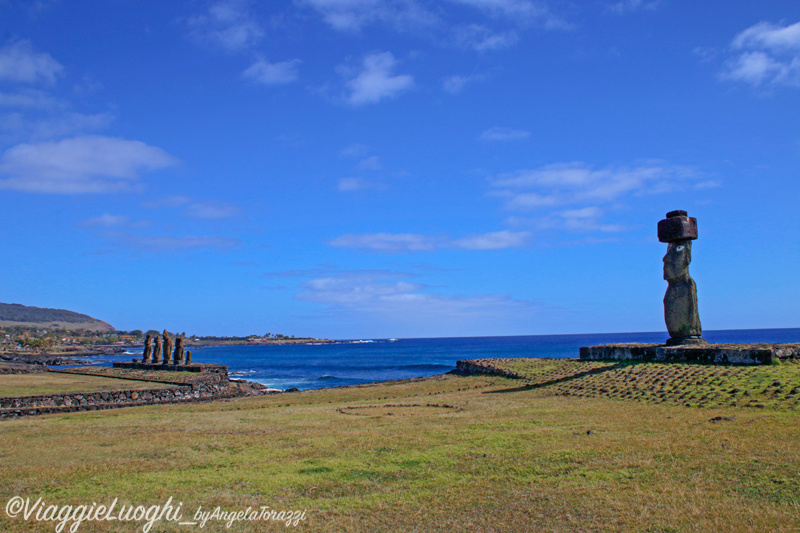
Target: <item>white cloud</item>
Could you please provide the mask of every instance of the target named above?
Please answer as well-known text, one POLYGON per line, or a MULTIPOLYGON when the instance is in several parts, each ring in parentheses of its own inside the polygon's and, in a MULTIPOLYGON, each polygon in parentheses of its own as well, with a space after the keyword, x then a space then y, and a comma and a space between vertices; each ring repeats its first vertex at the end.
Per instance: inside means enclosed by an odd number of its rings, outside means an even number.
POLYGON ((764 52, 759 51, 743 52, 733 61, 728 63, 727 69, 722 74, 723 79, 746 82, 759 87, 763 83, 794 85, 800 85, 800 59, 795 58, 790 61, 781 61, 764 52))
POLYGON ((346 177, 339 180, 337 187, 340 192, 351 192, 370 189, 385 189, 386 185, 380 181, 358 177, 346 177))
POLYGON ((134 250, 138 252, 153 252, 158 253, 208 249, 223 251, 234 248, 241 243, 238 239, 226 237, 188 235, 147 235, 139 233, 132 233, 131 230, 140 230, 151 226, 152 222, 148 220, 134 220, 124 215, 114 215, 106 213, 103 215, 85 220, 77 224, 80 227, 96 231, 94 237, 105 240, 112 249, 121 249, 134 250))
POLYGON ((362 248, 377 252, 398 253, 431 251, 440 246, 444 239, 440 237, 408 233, 400 234, 378 233, 376 234, 364 234, 360 235, 346 234, 332 240, 329 244, 336 247, 347 248, 362 248))
MULTIPOLYGON (((418 35, 444 45, 484 51, 498 50, 512 46, 519 41, 518 31, 532 26, 549 29, 569 29, 573 26, 551 12, 544 0, 451 0, 447 2, 422 2, 418 0, 295 0, 296 4, 314 9, 321 15, 324 21, 336 30, 357 33, 368 26, 378 24, 386 25, 398 31, 414 31, 418 35)), ((453 79, 446 90, 451 91, 459 80, 453 79)))
POLYGON ((544 4, 527 0, 449 0, 453 2, 471 6, 488 12, 496 16, 517 17, 522 17, 539 16, 547 12, 547 10, 544 4))
POLYGON ((340 154, 343 157, 350 157, 359 158, 367 156, 369 153, 369 147, 363 144, 359 143, 355 143, 350 145, 341 151, 340 154))
POLYGON ((370 54, 364 58, 361 71, 352 79, 346 83, 348 93, 345 100, 352 105, 359 105, 375 103, 386 98, 396 97, 401 92, 407 90, 413 86, 413 77, 409 75, 392 75, 397 62, 390 52, 370 54))
POLYGON ((748 28, 735 37, 730 47, 735 54, 728 61, 719 76, 723 79, 748 83, 758 87, 764 85, 800 87, 800 22, 787 26, 776 25, 765 22, 760 22, 748 28))
POLYGON ((524 247, 528 245, 532 237, 531 233, 526 231, 516 232, 505 230, 501 231, 469 236, 451 241, 448 245, 450 247, 467 250, 491 250, 524 247))
MULTIPOLYGON (((519 42, 519 32, 534 27, 549 29, 572 29, 572 25, 553 13, 544 0, 453 0, 447 2, 424 2, 417 0, 295 0, 295 4, 310 7, 320 14, 325 22, 336 30, 357 33, 369 26, 380 24, 388 26, 398 31, 414 31, 417 35, 441 45, 462 47, 483 52, 507 48, 519 42)), ((459 79, 455 78, 445 87, 447 91, 458 92, 459 79)))
POLYGON ((174 208, 183 207, 194 202, 191 197, 183 195, 171 195, 160 197, 147 201, 144 205, 149 208, 174 208))
POLYGON ((153 209, 161 209, 180 210, 182 214, 193 218, 202 219, 219 219, 230 218, 238 215, 243 211, 240 207, 229 202, 217 201, 206 201, 198 200, 188 196, 182 195, 170 195, 151 200, 144 203, 145 207, 153 209))
POLYGON ((505 294, 448 295, 431 293, 425 285, 407 280, 402 274, 392 277, 382 275, 374 276, 367 272, 338 274, 315 278, 303 284, 301 292, 296 295, 297 299, 326 305, 331 316, 336 319, 357 322, 366 320, 373 325, 377 322, 385 322, 394 335, 401 335, 407 328, 415 335, 426 335, 444 331, 459 335, 475 335, 499 327, 515 329, 529 322, 539 309, 538 304, 513 299, 505 294))
POLYGON ((711 180, 706 180, 695 183, 693 187, 695 189, 701 190, 702 189, 708 189, 720 187, 722 184, 722 180, 713 179, 709 179, 711 180))
POLYGON ((528 219, 513 217, 505 221, 514 227, 526 226, 540 229, 561 229, 573 232, 619 232, 627 229, 622 225, 603 222, 607 208, 617 209, 638 197, 694 189, 706 189, 720 186, 721 182, 693 169, 651 161, 637 166, 596 169, 581 162, 549 165, 540 168, 502 175, 490 180, 494 189, 490 194, 504 199, 506 208, 515 211, 536 212, 535 217, 528 219))
POLYGON ((104 113, 91 115, 87 115, 79 113, 69 112, 51 118, 36 120, 27 120, 25 123, 26 131, 30 138, 35 140, 56 138, 88 132, 92 132, 104 129, 116 118, 111 113, 104 113))
POLYGON ((460 26, 454 29, 453 34, 453 38, 456 45, 465 48, 469 48, 481 52, 498 50, 513 46, 520 38, 515 30, 497 31, 484 25, 474 24, 464 26, 460 26))
POLYGON ((148 220, 134 220, 127 216, 123 215, 113 215, 105 212, 105 214, 82 221, 77 224, 78 227, 90 229, 126 228, 131 229, 145 228, 150 226, 152 222, 148 220))
POLYGON ((620 14, 641 10, 654 10, 660 5, 660 0, 651 1, 639 0, 623 0, 609 5, 608 10, 615 13, 620 14))
POLYGON ((504 127, 495 126, 486 130, 481 134, 480 139, 486 141, 508 141, 519 140, 527 138, 531 135, 529 131, 521 130, 504 127))
POLYGON ((377 173, 384 168, 378 155, 370 155, 369 147, 362 144, 352 144, 340 152, 341 157, 354 158, 360 159, 355 165, 356 172, 361 175, 344 177, 338 180, 338 190, 341 192, 350 192, 369 189, 385 189, 386 185, 377 173), (367 174, 369 177, 362 176, 367 174))
POLYGON ((0 106, 15 108, 23 108, 43 110, 51 110, 63 107, 65 104, 48 93, 37 89, 27 88, 23 88, 15 92, 5 93, 0 91, 0 106))
POLYGON ((479 250, 495 250, 528 246, 532 235, 527 231, 515 232, 508 230, 468 236, 463 238, 453 239, 443 236, 436 236, 408 233, 398 234, 384 233, 355 235, 351 234, 343 235, 333 240, 329 244, 336 247, 355 249, 365 249, 372 252, 389 253, 405 253, 428 252, 440 249, 479 250))
POLYGON ((124 226, 130 223, 131 218, 123 215, 112 215, 107 213, 97 217, 96 217, 80 222, 79 225, 83 227, 107 227, 124 226))
POLYGON ((373 171, 382 169, 382 164, 381 164, 379 156, 371 156, 361 160, 356 165, 358 169, 363 170, 373 170, 373 171))
POLYGON ((202 236, 169 236, 165 235, 155 236, 124 233, 117 233, 104 236, 116 245, 125 248, 132 248, 139 251, 152 252, 177 252, 202 249, 213 249, 219 251, 224 251, 234 248, 241 242, 237 239, 224 237, 202 236))
POLYGON ((242 73, 244 77, 253 81, 266 85, 286 84, 295 81, 298 77, 298 67, 301 61, 297 59, 281 62, 271 63, 261 58, 242 73))
POLYGON ((347 178, 341 178, 338 183, 338 190, 342 192, 346 192, 355 191, 363 189, 365 184, 362 179, 354 177, 349 177, 347 178))
POLYGON ((498 176, 491 181, 495 189, 493 194, 506 199, 506 206, 511 209, 530 210, 546 207, 575 204, 583 202, 595 204, 612 202, 626 195, 638 195, 660 193, 682 188, 685 182, 696 180, 701 175, 691 169, 663 164, 655 164, 630 167, 595 169, 583 163, 567 163, 550 165, 536 169, 498 176))
POLYGON ((241 213, 241 208, 232 204, 221 202, 197 202, 189 205, 184 210, 185 214, 193 218, 206 219, 221 219, 234 217, 241 213))
POLYGON ((206 13, 188 18, 188 24, 193 36, 199 40, 217 45, 231 52, 239 51, 253 47, 261 41, 265 33, 250 10, 251 0, 221 0, 210 5, 206 13))
POLYGON ((775 51, 784 50, 800 50, 800 22, 787 26, 774 25, 766 22, 760 22, 740 33, 734 40, 732 44, 733 48, 740 49, 762 48, 775 51))
POLYGON ((539 228, 551 227, 562 228, 574 232, 620 232, 626 229, 623 225, 617 224, 605 224, 601 222, 604 212, 601 208, 595 206, 576 209, 566 210, 556 213, 552 217, 543 219, 539 223, 539 228))
POLYGON ((494 17, 501 17, 512 21, 517 24, 535 23, 549 29, 569 29, 571 25, 552 13, 545 2, 526 0, 450 0, 451 2, 471 6, 480 10, 494 17))
POLYGON ((9 134, 8 142, 16 142, 23 139, 30 141, 43 140, 96 131, 104 128, 114 120, 113 115, 106 113, 92 115, 70 112, 55 115, 47 118, 35 119, 27 117, 22 112, 13 112, 0 116, 0 130, 9 134))
POLYGON ((67 194, 112 192, 130 189, 142 172, 160 169, 176 164, 177 160, 159 148, 137 141, 98 136, 82 136, 59 141, 16 145, 5 152, 0 160, 0 176, 8 176, 0 181, 0 188, 40 193, 58 193, 67 194))
POLYGON ((445 92, 452 94, 457 94, 463 91, 466 86, 477 81, 481 81, 485 78, 480 75, 468 75, 470 76, 453 75, 443 79, 442 87, 445 92))
POLYGON ((31 43, 25 40, 21 40, 0 48, 0 80, 32 84, 41 83, 54 84, 56 80, 63 72, 63 66, 45 52, 35 52, 31 43))
POLYGON ((402 281, 379 281, 372 279, 363 279, 347 276, 343 277, 328 277, 314 279, 304 284, 305 292, 300 295, 301 299, 327 303, 341 304, 349 306, 356 305, 362 310, 365 306, 381 301, 385 303, 392 300, 405 299, 411 294, 424 288, 419 284, 402 281))
POLYGON ((297 4, 309 6, 319 12, 325 22, 338 31, 357 32, 367 25, 378 23, 387 24, 399 30, 423 28, 433 25, 437 22, 437 17, 414 0, 296 0, 297 4))

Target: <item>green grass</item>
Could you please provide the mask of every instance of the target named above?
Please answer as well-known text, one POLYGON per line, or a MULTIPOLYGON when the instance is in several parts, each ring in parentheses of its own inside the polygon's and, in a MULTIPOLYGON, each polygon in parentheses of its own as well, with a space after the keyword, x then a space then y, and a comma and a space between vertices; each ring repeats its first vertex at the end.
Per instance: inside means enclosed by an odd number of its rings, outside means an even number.
POLYGON ((599 397, 655 403, 666 403, 705 407, 729 407, 742 406, 759 408, 796 409, 800 406, 800 364, 791 362, 766 366, 723 366, 669 363, 600 362, 573 360, 519 359, 493 360, 493 366, 515 372, 521 376, 520 387, 545 388, 552 394, 592 398, 599 397))
POLYGON ((0 375, 0 397, 14 397, 69 393, 84 392, 98 392, 114 390, 128 390, 153 389, 168 386, 167 384, 162 384, 146 381, 138 381, 123 379, 118 379, 88 375, 68 374, 46 372, 33 374, 8 374, 0 375))
MULTIPOLYGON (((559 363, 537 374, 535 363, 518 362, 530 381, 483 376, 444 376, 409 382, 258 397, 193 405, 167 405, 19 419, 0 423, 0 504, 17 494, 60 504, 109 502, 117 496, 121 504, 154 505, 171 497, 183 503, 185 516, 199 507, 237 510, 266 504, 274 509, 307 510, 307 520, 297 528, 306 531, 727 531, 794 531, 800 529, 800 413, 775 402, 763 409, 734 406, 687 408, 677 402, 625 401, 627 377, 657 373, 656 368, 639 365, 574 377, 587 369, 607 369, 599 362, 581 368, 559 363), (597 387, 616 388, 615 397, 563 395, 562 387, 608 375, 597 387)), ((699 377, 680 367, 682 383, 698 382, 708 390, 722 377, 758 381, 774 372, 788 381, 787 364, 750 374, 699 377)), ((269 523, 207 524, 205 531, 285 531, 285 524, 269 523)), ((0 510, 0 531, 53 531, 53 524, 38 524, 9 518, 0 510)), ((138 524, 83 523, 79 531, 135 531, 138 524)), ((197 530, 163 522, 154 530, 160 533, 197 530)))

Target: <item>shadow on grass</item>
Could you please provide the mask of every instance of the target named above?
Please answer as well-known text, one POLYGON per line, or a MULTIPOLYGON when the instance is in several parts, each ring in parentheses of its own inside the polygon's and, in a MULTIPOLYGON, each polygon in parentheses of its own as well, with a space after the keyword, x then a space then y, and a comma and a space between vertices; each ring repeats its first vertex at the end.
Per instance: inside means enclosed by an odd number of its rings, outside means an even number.
POLYGON ((575 373, 571 375, 560 378, 554 379, 540 383, 530 384, 524 386, 505 389, 501 389, 488 391, 484 391, 483 394, 512 393, 517 392, 521 392, 540 389, 586 377, 591 375, 595 375, 614 370, 627 366, 627 362, 622 362, 606 367, 593 369, 575 373))

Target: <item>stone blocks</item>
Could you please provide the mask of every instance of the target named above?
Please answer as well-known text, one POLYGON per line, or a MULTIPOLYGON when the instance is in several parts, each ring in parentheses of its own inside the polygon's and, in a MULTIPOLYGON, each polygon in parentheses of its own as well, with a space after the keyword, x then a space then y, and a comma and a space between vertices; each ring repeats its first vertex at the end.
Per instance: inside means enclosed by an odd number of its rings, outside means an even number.
POLYGON ((673 346, 654 344, 629 343, 624 344, 600 345, 580 348, 580 360, 609 360, 665 362, 683 362, 707 364, 721 364, 754 365, 773 364, 783 361, 800 361, 800 344, 771 344, 767 343, 751 344, 712 344, 673 346))

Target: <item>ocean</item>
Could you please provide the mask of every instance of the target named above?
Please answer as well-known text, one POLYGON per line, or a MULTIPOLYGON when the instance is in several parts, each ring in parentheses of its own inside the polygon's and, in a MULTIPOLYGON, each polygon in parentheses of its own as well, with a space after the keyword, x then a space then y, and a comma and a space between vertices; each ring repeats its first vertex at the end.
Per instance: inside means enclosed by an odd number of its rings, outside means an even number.
MULTIPOLYGON (((356 339, 334 344, 312 345, 221 346, 192 349, 193 362, 227 364, 232 377, 253 381, 279 389, 297 388, 303 390, 430 376, 452 371, 459 359, 536 357, 553 358, 578 358, 580 346, 628 342, 663 343, 669 335, 661 332, 637 333, 443 338, 399 339, 356 339)), ((786 329, 736 330, 705 331, 703 335, 706 340, 713 343, 800 342, 800 328, 786 329)), ((114 361, 130 360, 132 355, 109 358, 114 361)), ((106 356, 103 364, 110 364, 106 356)))

